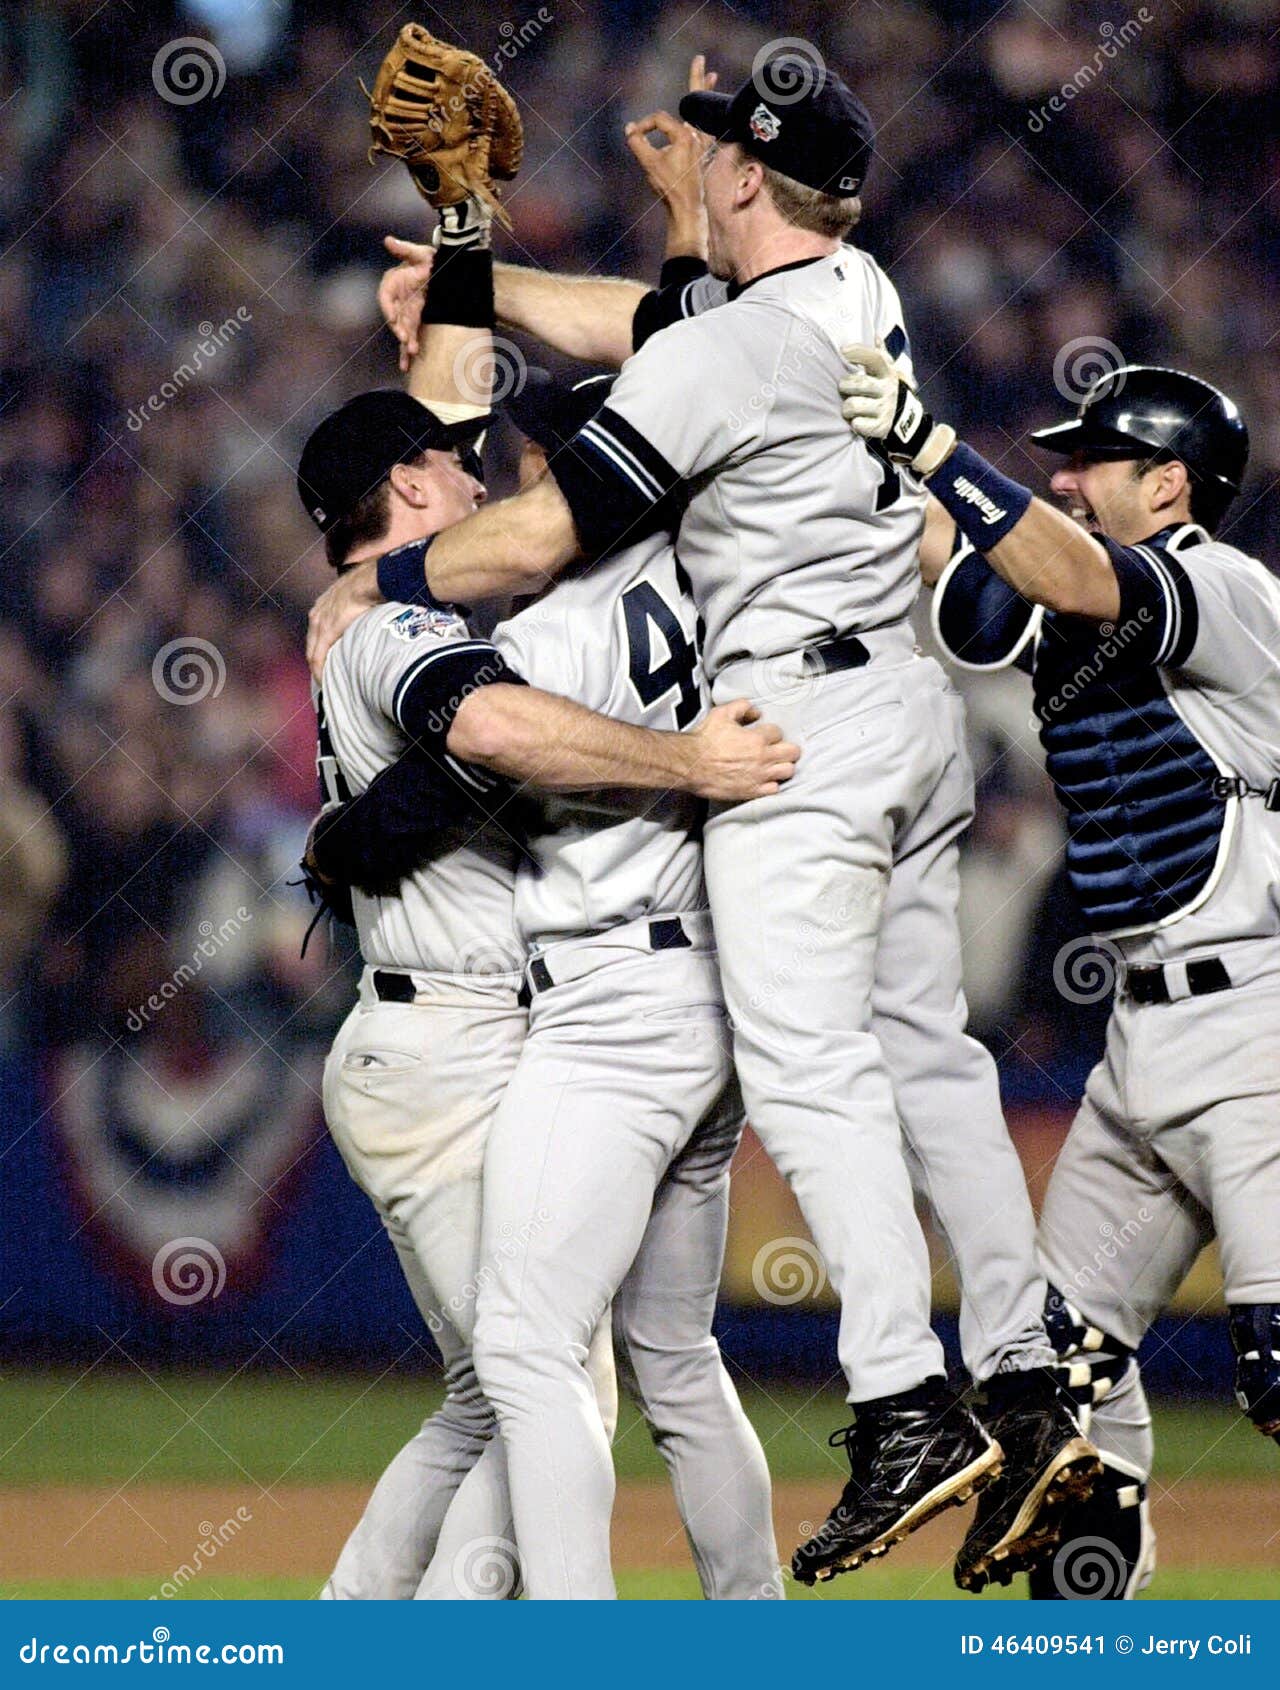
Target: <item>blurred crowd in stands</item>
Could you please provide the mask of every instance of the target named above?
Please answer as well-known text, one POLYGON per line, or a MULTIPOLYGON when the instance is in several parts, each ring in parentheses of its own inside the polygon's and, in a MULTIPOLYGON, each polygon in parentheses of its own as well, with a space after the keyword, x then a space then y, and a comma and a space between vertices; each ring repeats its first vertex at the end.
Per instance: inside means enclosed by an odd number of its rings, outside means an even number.
MULTIPOLYGON (((0 1010, 8 1045, 161 1039, 192 1056, 233 1022, 243 1037, 327 1036, 348 1000, 350 977, 322 945, 297 958, 308 910, 290 879, 314 803, 313 724, 301 647, 306 609, 328 577, 292 477, 300 442, 325 411, 362 388, 396 381, 393 345, 374 320, 382 234, 423 229, 423 208, 399 168, 366 163, 366 82, 400 24, 415 17, 491 59, 518 98, 527 126, 526 166, 508 198, 516 234, 497 237, 501 257, 554 268, 653 277, 661 254, 662 219, 623 143, 623 121, 676 101, 696 50, 733 86, 765 42, 788 36, 812 43, 860 91, 882 128, 859 237, 898 281, 928 398, 977 445, 1040 490, 1045 466, 1020 444, 1029 428, 1064 414, 1100 356, 1187 366, 1231 391, 1253 430, 1253 468, 1230 537, 1274 562, 1280 452, 1276 189, 1277 7, 1244 0, 984 3, 571 0, 477 0, 446 18, 432 6, 220 0, 182 6, 37 0, 0 14, 0 479, 0 1010), (130 1011, 241 905, 254 915, 164 1022, 130 1031, 130 1011), (164 50, 186 36, 215 44, 214 85, 198 98, 164 83, 164 50)), ((969 683, 980 806, 966 857, 966 930, 975 1027, 1001 1051, 1010 1095, 1073 1101, 1106 1007, 1064 1001, 1054 986, 1054 958, 1077 927, 1059 872, 1060 832, 1020 677, 969 683)), ((509 484, 513 443, 498 430, 498 488, 509 484)))

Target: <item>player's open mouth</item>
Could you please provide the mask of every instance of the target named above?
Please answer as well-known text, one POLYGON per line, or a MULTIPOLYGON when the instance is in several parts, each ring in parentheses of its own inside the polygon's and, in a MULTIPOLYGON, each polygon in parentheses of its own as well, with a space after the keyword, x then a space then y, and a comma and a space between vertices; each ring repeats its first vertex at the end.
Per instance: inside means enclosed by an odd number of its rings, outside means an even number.
POLYGON ((1070 518, 1091 533, 1099 533, 1100 529, 1097 517, 1091 507, 1081 502, 1074 502, 1067 507, 1070 518))

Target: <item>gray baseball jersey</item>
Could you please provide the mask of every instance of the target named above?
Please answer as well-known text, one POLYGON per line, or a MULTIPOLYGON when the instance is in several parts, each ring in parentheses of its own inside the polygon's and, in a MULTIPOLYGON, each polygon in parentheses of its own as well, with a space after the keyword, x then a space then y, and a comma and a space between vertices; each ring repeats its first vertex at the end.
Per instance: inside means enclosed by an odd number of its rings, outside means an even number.
MULTIPOLYGON (((415 691, 435 699, 457 679, 456 659, 469 664, 492 650, 487 642, 473 640, 463 619, 451 609, 388 604, 367 612, 349 627, 328 655, 317 705, 320 722, 319 772, 327 797, 334 802, 364 788, 404 750, 407 736, 402 724, 417 702, 415 691)), ((404 881, 399 898, 370 898, 354 892, 353 904, 362 955, 368 965, 448 973, 497 974, 521 968, 524 954, 512 938, 515 854, 509 839, 479 830, 472 841, 404 881)), ((447 763, 458 780, 471 784, 486 777, 446 756, 447 763)))
MULTIPOLYGON (((873 258, 844 245, 835 254, 771 272, 744 288, 723 290, 710 282, 691 284, 691 302, 709 308, 652 336, 624 366, 605 408, 577 437, 607 481, 617 520, 634 524, 665 495, 681 506, 677 551, 705 621, 704 661, 712 681, 729 661, 781 654, 832 637, 902 622, 918 594, 917 554, 925 497, 852 434, 840 415, 836 384, 846 369, 839 347, 881 340, 909 370, 909 351, 898 294, 873 258)), ((565 488, 580 525, 590 535, 594 517, 571 485, 565 488)))
MULTIPOLYGON (((514 865, 508 847, 481 837, 411 878, 398 899, 355 899, 366 969, 360 996, 326 1064, 325 1114, 351 1172, 379 1208, 414 1295, 446 1358, 449 1397, 385 1472, 324 1593, 347 1597, 504 1595, 514 1587, 483 1565, 510 1549, 504 1454, 471 1366, 472 1321, 484 1275, 513 1250, 506 1234, 481 1268, 481 1172, 491 1127, 508 1083, 519 1073, 524 1021, 511 975, 484 978, 524 950, 512 932, 514 865), (467 974, 464 991, 451 981, 427 1004, 378 1001, 371 965, 467 974)), ((643 1406, 668 1459, 706 1595, 724 1598, 780 1595, 765 1458, 720 1359, 711 1328, 725 1235, 729 1162, 741 1128, 741 1109, 727 1079, 713 983, 695 1047, 710 1078, 700 1087, 686 1064, 672 1113, 690 1140, 651 1201, 641 1182, 623 1181, 623 1201, 642 1233, 617 1323, 643 1406)), ((526 617, 520 649, 549 684, 568 679, 577 666, 570 651, 561 671, 556 651, 573 639, 592 647, 581 686, 593 704, 617 701, 619 713, 669 727, 696 718, 703 706, 693 611, 680 590, 669 545, 647 544, 619 561, 610 590, 564 585, 526 617)), ((361 789, 402 750, 406 735, 492 671, 497 652, 450 610, 389 605, 360 618, 328 655, 321 706, 320 770, 330 799, 361 789)), ((702 890, 696 804, 662 798, 651 814, 607 794, 543 846, 556 922, 590 915, 605 926, 664 909, 690 909, 702 890), (557 838, 569 848, 563 866, 553 860, 557 838)), ((594 1325, 584 1366, 606 1426, 612 1385, 607 1316, 594 1325)), ((688 1041, 679 1015, 642 1048, 656 1099, 676 1094, 655 1066, 665 1051, 680 1066, 688 1041)), ((624 1097, 604 1112, 621 1134, 631 1124, 624 1097)), ((582 1085, 576 1074, 556 1094, 572 1105, 582 1085)), ((602 1207, 594 1218, 616 1244, 619 1232, 602 1207)), ((620 1043, 602 1007, 605 1051, 620 1043)), ((669 985, 652 993, 657 1012, 670 1008, 669 985)), ((483 778, 445 755, 457 779, 483 778)), ((632 1082, 619 1065, 609 1079, 623 1093, 632 1082)))
MULTIPOLYGON (((1121 590, 1117 621, 1101 626, 1047 614, 1015 594, 968 546, 958 549, 935 592, 934 622, 943 646, 971 669, 1017 664, 1031 673, 1047 761, 1069 820, 1068 868, 1103 950, 1124 961, 1105 1048, 1053 1172, 1040 1222, 1040 1252, 1048 1277, 1102 1338, 1071 1361, 1085 1388, 1100 1396, 1092 1428, 1101 1449, 1141 1480, 1151 1471, 1150 1421, 1126 1349, 1138 1345, 1209 1239, 1218 1236, 1229 1305, 1280 1303, 1280 1253, 1272 1220, 1280 1205, 1275 1129, 1280 1063, 1271 1029, 1280 1017, 1280 732, 1280 585, 1260 563, 1187 524, 1126 548, 1106 542, 1121 590), (1136 998, 1129 970, 1159 965, 1155 998, 1136 998)), ((1064 995, 1089 988, 1090 951, 1071 947, 1059 958, 1064 995)))
POLYGON ((1129 963, 1164 962, 1234 940, 1280 936, 1280 808, 1269 808, 1268 795, 1280 772, 1280 583, 1258 561, 1188 525, 1168 528, 1137 547, 1107 545, 1121 585, 1121 609, 1115 625, 1097 626, 1045 613, 1012 591, 969 547, 958 550, 934 593, 933 621, 944 649, 973 669, 1017 663, 1031 674, 1049 769, 1069 818, 1068 866, 1085 915, 1129 963))
MULTIPOLYGON (((575 699, 604 714, 643 727, 678 731, 697 722, 705 710, 705 688, 698 653, 696 613, 667 536, 658 534, 596 566, 561 579, 550 592, 495 629, 493 640, 517 672, 532 684, 575 699)), ((600 790, 547 800, 548 832, 528 842, 533 861, 523 863, 516 878, 516 929, 528 947, 603 930, 644 917, 705 907, 700 838, 703 805, 688 794, 600 790)))

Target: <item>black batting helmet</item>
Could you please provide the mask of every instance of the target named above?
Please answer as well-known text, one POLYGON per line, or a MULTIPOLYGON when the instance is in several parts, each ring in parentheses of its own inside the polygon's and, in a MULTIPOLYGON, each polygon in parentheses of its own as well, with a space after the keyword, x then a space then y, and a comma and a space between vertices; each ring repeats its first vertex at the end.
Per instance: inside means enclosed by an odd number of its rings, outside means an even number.
POLYGON ((1249 456, 1248 430, 1234 402, 1213 386, 1180 370, 1133 364, 1109 372, 1091 384, 1075 419, 1032 432, 1031 440, 1046 449, 1066 453, 1081 451, 1109 458, 1166 456, 1184 463, 1191 477, 1228 497, 1238 494, 1249 456))

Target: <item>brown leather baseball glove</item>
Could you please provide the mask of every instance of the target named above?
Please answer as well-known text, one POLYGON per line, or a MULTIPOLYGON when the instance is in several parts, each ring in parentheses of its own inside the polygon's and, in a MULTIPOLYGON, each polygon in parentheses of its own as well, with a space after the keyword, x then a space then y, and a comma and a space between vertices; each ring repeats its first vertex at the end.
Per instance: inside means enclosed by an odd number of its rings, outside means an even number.
POLYGON ((370 97, 371 161, 381 152, 404 160, 422 197, 438 208, 459 204, 470 195, 480 197, 508 229, 511 220, 499 203, 494 180, 509 181, 516 176, 523 153, 523 129, 517 106, 490 69, 477 55, 434 38, 422 25, 405 24, 381 66, 370 97))

